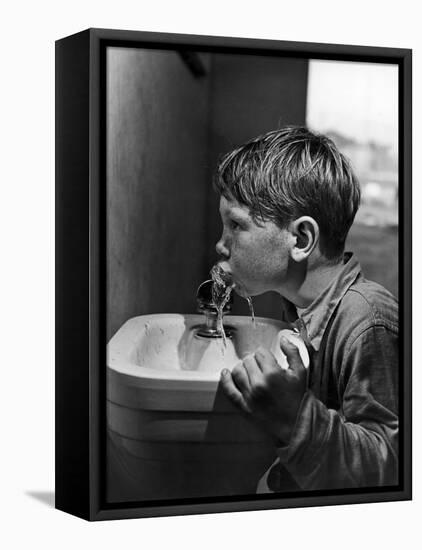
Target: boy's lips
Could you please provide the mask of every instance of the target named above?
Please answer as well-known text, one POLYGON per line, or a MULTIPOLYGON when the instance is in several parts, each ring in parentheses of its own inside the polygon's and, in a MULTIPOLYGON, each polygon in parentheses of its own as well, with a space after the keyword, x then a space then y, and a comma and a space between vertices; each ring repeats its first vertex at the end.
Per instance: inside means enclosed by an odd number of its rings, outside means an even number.
POLYGON ((225 262, 220 262, 217 264, 220 269, 224 274, 223 276, 226 281, 226 282, 230 283, 235 282, 233 275, 229 266, 227 262, 223 261, 225 262))
POLYGON ((224 278, 226 278, 226 282, 230 284, 234 284, 234 289, 236 293, 242 297, 247 296, 247 293, 241 281, 237 279, 237 277, 233 274, 229 265, 227 261, 222 261, 217 264, 224 273, 224 278))

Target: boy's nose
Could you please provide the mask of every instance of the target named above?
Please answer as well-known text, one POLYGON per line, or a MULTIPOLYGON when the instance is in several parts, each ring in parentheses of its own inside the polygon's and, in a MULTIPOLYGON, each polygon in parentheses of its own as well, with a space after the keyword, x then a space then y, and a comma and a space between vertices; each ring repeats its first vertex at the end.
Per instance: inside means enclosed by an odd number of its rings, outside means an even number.
POLYGON ((222 237, 217 243, 215 248, 218 255, 223 257, 228 258, 229 256, 229 251, 222 237))

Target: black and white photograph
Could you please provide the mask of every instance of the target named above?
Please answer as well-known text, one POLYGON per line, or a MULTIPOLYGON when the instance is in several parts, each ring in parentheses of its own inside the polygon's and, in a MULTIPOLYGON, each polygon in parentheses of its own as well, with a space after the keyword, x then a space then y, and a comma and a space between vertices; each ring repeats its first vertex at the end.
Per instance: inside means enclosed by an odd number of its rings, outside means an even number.
POLYGON ((105 94, 107 323, 106 502, 111 503, 153 503, 246 497, 252 500, 395 490, 403 483, 403 450, 400 442, 401 384, 399 257, 399 64, 390 62, 324 59, 276 53, 178 47, 136 47, 130 44, 105 47, 106 90, 105 94))
POLYGON ((422 402, 418 394, 422 382, 419 311, 422 306, 420 243, 422 238, 421 133, 422 43, 417 3, 310 1, 301 2, 216 0, 198 3, 192 0, 23 2, 4 5, 1 57, 2 183, 1 216, 2 251, 1 488, 0 548, 60 549, 243 550, 325 550, 333 543, 343 550, 417 548, 422 510, 421 442, 422 402))

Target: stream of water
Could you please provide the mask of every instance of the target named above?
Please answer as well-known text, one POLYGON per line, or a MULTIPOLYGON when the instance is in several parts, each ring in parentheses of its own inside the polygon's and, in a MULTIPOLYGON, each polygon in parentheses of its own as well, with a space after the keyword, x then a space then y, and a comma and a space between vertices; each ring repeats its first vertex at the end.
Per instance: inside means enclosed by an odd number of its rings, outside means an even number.
POLYGON ((252 322, 255 329, 256 327, 255 318, 253 305, 252 300, 253 299, 249 296, 245 296, 246 301, 247 300, 251 316, 252 322))
MULTIPOLYGON (((217 329, 222 335, 223 343, 222 354, 227 346, 227 339, 223 323, 223 310, 229 299, 232 291, 235 288, 236 284, 231 281, 231 276, 224 271, 218 264, 217 264, 212 267, 210 274, 213 281, 212 292, 212 298, 217 310, 217 329)), ((255 318, 253 305, 251 297, 242 292, 242 294, 248 303, 252 322, 255 329, 256 327, 255 318)))
POLYGON ((217 264, 212 267, 210 274, 213 281, 212 292, 212 298, 217 310, 217 329, 222 334, 223 342, 223 353, 224 355, 224 350, 227 346, 227 341, 223 323, 223 310, 229 299, 235 284, 229 282, 227 275, 218 264, 217 264))

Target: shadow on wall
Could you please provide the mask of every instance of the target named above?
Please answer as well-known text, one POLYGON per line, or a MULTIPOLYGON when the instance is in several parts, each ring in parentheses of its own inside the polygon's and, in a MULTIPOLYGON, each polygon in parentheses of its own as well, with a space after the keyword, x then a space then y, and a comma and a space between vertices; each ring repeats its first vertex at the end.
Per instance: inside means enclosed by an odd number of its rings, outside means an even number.
MULTIPOLYGON (((217 55, 213 59, 213 79, 210 127, 210 163, 215 171, 219 157, 250 139, 274 129, 287 125, 304 125, 306 121, 306 108, 308 73, 308 61, 300 59, 278 58, 266 56, 217 55)), ((219 197, 212 190, 210 184, 208 199, 208 225, 207 262, 210 267, 216 260, 215 245, 220 236, 221 224, 218 212, 219 197)), ((268 293, 254 298, 253 302, 256 315, 280 319, 281 301, 277 293, 268 293)), ((236 296, 233 307, 233 314, 249 315, 248 302, 236 296)))

